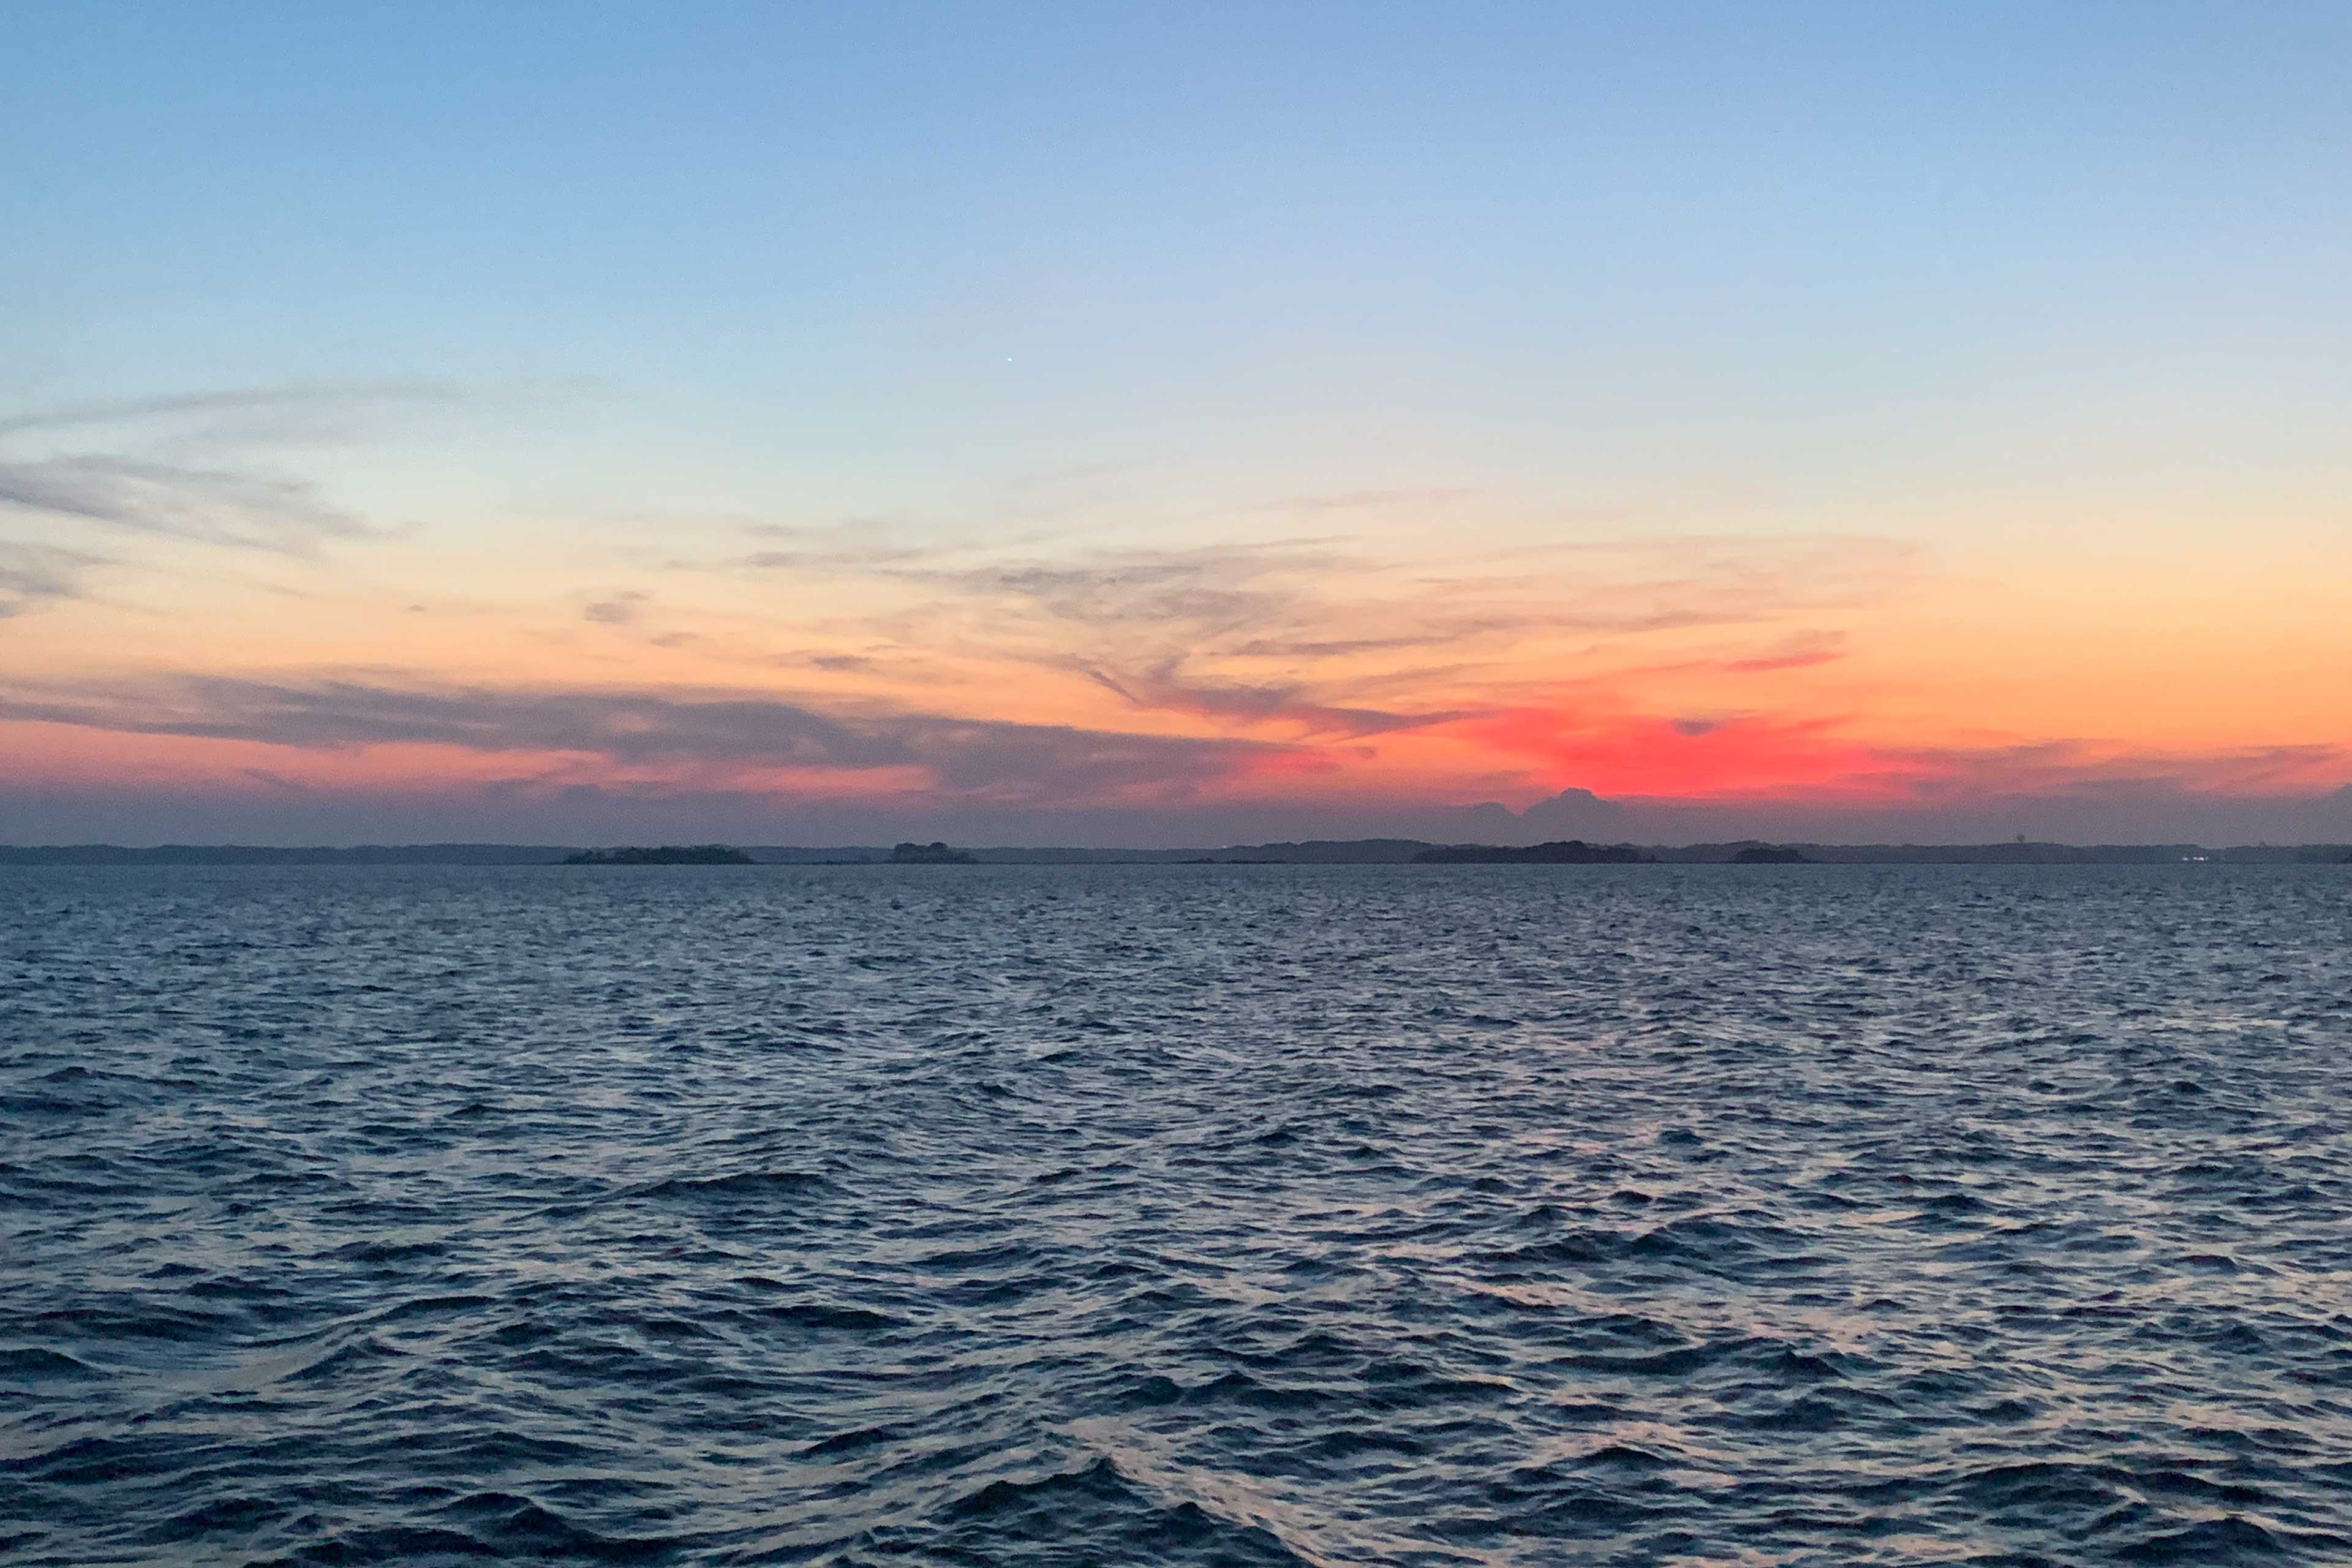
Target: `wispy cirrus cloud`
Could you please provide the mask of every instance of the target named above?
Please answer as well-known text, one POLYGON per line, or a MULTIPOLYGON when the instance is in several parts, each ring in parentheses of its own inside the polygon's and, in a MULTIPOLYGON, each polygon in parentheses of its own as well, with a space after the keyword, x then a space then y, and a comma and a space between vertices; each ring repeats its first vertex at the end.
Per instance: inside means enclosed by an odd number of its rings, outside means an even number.
MULTIPOLYGON (((62 541, 90 531, 311 558, 331 542, 383 537, 389 531, 328 499, 317 483, 255 465, 248 454, 278 442, 319 438, 330 426, 367 417, 391 405, 447 401, 456 394, 440 384, 379 383, 268 387, 61 405, 0 417, 0 518, 13 522, 19 548, 69 549, 62 541)), ((129 564, 87 555, 83 565, 129 564)))
POLYGON ((1315 700, 1297 684, 1251 684, 1188 678, 1179 658, 1170 658, 1141 672, 1122 676, 1080 662, 1073 664, 1079 673, 1135 707, 1248 723, 1278 722, 1297 726, 1311 735, 1354 737, 1420 728, 1459 717, 1454 710, 1391 711, 1363 707, 1337 706, 1315 700))
POLYGON ((1738 674, 1767 673, 1825 664, 1844 657, 1847 638, 1844 633, 1833 630, 1810 629, 1793 633, 1769 648, 1752 656, 1726 661, 1721 667, 1727 672, 1738 674))
MULTIPOLYGON (((670 562, 670 570, 709 572, 740 582, 838 580, 857 589, 826 597, 838 609, 793 629, 836 639, 837 647, 789 654, 741 649, 745 661, 881 681, 951 669, 973 700, 993 683, 1032 681, 1031 670, 1077 677, 1135 711, 1229 732, 1307 739, 1402 733, 1516 704, 1603 645, 1705 629, 1781 626, 1791 616, 1873 603, 1903 590, 1920 569, 1916 547, 1878 538, 1832 534, 1574 541, 1467 555, 1401 557, 1340 535, 1307 535, 1185 545, 1070 545, 1045 552, 1008 539, 921 539, 894 518, 866 518, 819 526, 736 524, 773 548, 728 559, 670 562)), ((1838 653, 1836 632, 1798 631, 1746 658, 1710 665, 1654 661, 1654 670, 1739 675, 1825 661, 1838 653)), ((1407 499, 1385 494, 1330 500, 1370 506, 1407 499)))
MULTIPOLYGON (((1913 548, 1866 537, 1577 542, 1475 560, 1408 562, 1380 558, 1340 539, 1316 537, 1177 548, 1083 549, 1055 557, 1024 556, 959 563, 874 561, 867 574, 924 594, 919 605, 868 626, 877 642, 942 647, 1077 672, 1134 706, 1244 724, 1281 721, 1332 731, 1390 730, 1454 716, 1527 678, 1529 647, 1559 647, 1567 637, 1622 639, 1703 628, 1769 625, 1795 615, 1869 603, 1899 591, 1917 568, 1913 548), (1446 697, 1398 703, 1371 693, 1409 691, 1415 678, 1451 681, 1446 697)), ((1837 633, 1806 631, 1738 664, 1738 674, 1823 661, 1838 653, 1837 633)))
POLYGON ((324 541, 362 539, 380 534, 357 514, 328 503, 311 482, 223 468, 203 468, 111 455, 81 455, 26 461, 0 460, 0 508, 136 533, 299 555, 314 554, 324 541))
POLYGON ((1084 550, 1060 558, 1024 557, 960 566, 912 566, 889 569, 885 575, 934 596, 918 614, 934 624, 979 618, 1001 637, 1078 653, 1115 643, 1124 653, 1148 647, 1154 658, 1175 652, 1199 657, 1222 651, 1237 638, 1318 623, 1329 616, 1332 586, 1364 574, 1370 563, 1332 549, 1323 541, 1304 540, 1172 549, 1084 550))
POLYGON ((109 564, 104 558, 81 552, 47 544, 0 542, 0 620, 22 615, 47 602, 80 597, 84 590, 84 577, 89 570, 109 564))
POLYGON ((159 422, 209 421, 262 414, 299 417, 259 427, 242 424, 239 428, 250 435, 257 428, 281 434, 315 429, 310 418, 322 409, 453 403, 464 396, 461 389, 446 381, 385 380, 352 382, 304 383, 150 396, 65 403, 0 417, 0 442, 26 434, 110 427, 156 426, 159 422))

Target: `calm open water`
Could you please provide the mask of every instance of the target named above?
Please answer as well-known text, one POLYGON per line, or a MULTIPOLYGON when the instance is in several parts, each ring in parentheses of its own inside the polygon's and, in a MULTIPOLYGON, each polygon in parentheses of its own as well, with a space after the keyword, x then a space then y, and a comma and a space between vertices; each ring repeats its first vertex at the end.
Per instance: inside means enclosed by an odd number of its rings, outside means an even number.
POLYGON ((2352 1562, 2352 870, 2194 868, 784 868, 13 870, 0 878, 0 1557, 21 1563, 583 1562, 971 1564, 2051 1563, 2352 1562))

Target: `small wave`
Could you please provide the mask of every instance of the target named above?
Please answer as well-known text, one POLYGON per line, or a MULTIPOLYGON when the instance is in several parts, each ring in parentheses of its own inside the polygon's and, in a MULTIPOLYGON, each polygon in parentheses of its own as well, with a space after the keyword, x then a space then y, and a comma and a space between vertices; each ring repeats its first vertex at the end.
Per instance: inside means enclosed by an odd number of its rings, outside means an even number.
POLYGON ((1223 1516, 1188 1497, 1164 1501, 1131 1483, 1109 1458, 1099 1458, 1085 1467, 1025 1483, 1000 1479, 953 1502, 947 1512, 956 1534, 984 1531, 987 1549, 976 1561, 999 1562, 1006 1549, 1031 1542, 1055 1544, 1055 1560, 1075 1563, 1196 1563, 1227 1568, 1325 1568, 1316 1558, 1303 1556, 1256 1521, 1223 1516))
POLYGON ((466 1535, 499 1556, 549 1558, 622 1563, 657 1561, 675 1554, 682 1543, 671 1538, 604 1535, 581 1526, 530 1498, 499 1492, 486 1492, 466 1498, 444 1510, 441 1517, 464 1523, 466 1535))
POLYGON ((179 1542, 226 1532, 248 1533, 284 1513, 282 1507, 259 1498, 240 1495, 208 1499, 169 1518, 149 1538, 158 1543, 179 1542))
POLYGON ((1644 1354, 1576 1353, 1565 1358, 1568 1363, 1580 1370, 1612 1375, 1641 1377, 1684 1377, 1749 1351, 1765 1342, 1743 1338, 1691 1344, 1644 1354))
POLYGON ((0 1380, 28 1383, 97 1380, 108 1374, 71 1355, 38 1347, 0 1348, 0 1380))
POLYGON ((404 1263, 440 1257, 449 1250, 447 1244, 440 1241, 399 1242, 372 1239, 349 1243, 331 1251, 327 1256, 339 1261, 372 1263, 404 1263))
POLYGON ((284 1374, 285 1381, 300 1384, 324 1381, 358 1369, 369 1363, 389 1358, 401 1358, 407 1353, 372 1335, 366 1335, 339 1346, 284 1374))
POLYGON ((802 1448, 795 1457, 803 1459, 829 1460, 850 1455, 867 1452, 877 1447, 905 1442, 910 1434, 906 1427, 893 1426, 874 1426, 830 1435, 802 1448))
POLYGON ((1432 1537, 1408 1535, 1280 1493, 1273 1482, 1182 1462, 1165 1443, 1113 1422, 1092 1418, 1073 1424, 1073 1434, 1104 1457, 1087 1471, 1155 1499, 1162 1509, 1198 1516, 1248 1533, 1241 1538, 1272 1555, 1243 1558, 1316 1568, 1349 1568, 1373 1563, 1425 1564, 1475 1563, 1499 1568, 1517 1560, 1515 1554, 1498 1550, 1465 1551, 1432 1537))
POLYGON ((786 1195, 830 1195, 840 1192, 835 1182, 821 1173, 781 1169, 740 1173, 707 1177, 677 1177, 662 1180, 635 1190, 632 1195, 657 1199, 680 1199, 692 1202, 739 1200, 786 1195))
POLYGON ((2267 1528, 2242 1515, 2231 1514, 2175 1531, 2150 1536, 2116 1549, 2116 1560, 2134 1563, 2188 1563, 2224 1568, 2231 1564, 2265 1564, 2296 1560, 2312 1561, 2341 1560, 2340 1554, 2352 1547, 2352 1538, 2332 1533, 2267 1528))
POLYGON ((1257 1410, 1300 1411, 1328 1404, 1343 1396, 1336 1390, 1281 1384, 1255 1378, 1243 1372, 1228 1372, 1198 1386, 1180 1391, 1179 1402, 1187 1405, 1237 1405, 1257 1410))
POLYGON ((0 1115, 28 1118, 65 1117, 97 1111, 104 1108, 98 1103, 52 1095, 36 1093, 32 1094, 0 1094, 0 1115))
POLYGON ((300 1568, 304 1565, 354 1565, 423 1563, 454 1559, 477 1561, 499 1555, 498 1549, 466 1532, 427 1527, 389 1526, 327 1534, 290 1554, 251 1560, 247 1568, 300 1568))
POLYGON ((764 1320, 806 1329, 867 1333, 883 1332, 909 1327, 907 1320, 864 1308, 805 1302, 785 1304, 754 1309, 755 1315, 764 1320))

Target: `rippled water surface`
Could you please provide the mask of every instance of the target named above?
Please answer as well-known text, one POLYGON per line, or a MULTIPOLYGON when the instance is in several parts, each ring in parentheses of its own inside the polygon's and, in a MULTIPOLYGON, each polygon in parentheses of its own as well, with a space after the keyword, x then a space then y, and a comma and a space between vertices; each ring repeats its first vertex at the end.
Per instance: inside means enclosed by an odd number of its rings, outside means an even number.
POLYGON ((0 1556, 19 1563, 570 1561, 962 1564, 2058 1563, 2352 1562, 2352 871, 2205 866, 2104 869, 1793 868, 740 868, 8 871, 0 888, 0 1556))

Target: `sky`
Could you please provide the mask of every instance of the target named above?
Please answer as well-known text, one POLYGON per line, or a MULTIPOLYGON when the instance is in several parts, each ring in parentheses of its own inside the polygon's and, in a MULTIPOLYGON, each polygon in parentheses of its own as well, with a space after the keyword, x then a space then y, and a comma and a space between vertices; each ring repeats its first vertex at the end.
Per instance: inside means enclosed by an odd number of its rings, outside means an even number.
POLYGON ((2352 840, 2352 34, 2342 5, 289 5, 193 3, 10 7, 0 40, 0 842, 671 841, 1186 845, 1389 834, 1458 839, 2352 840))

